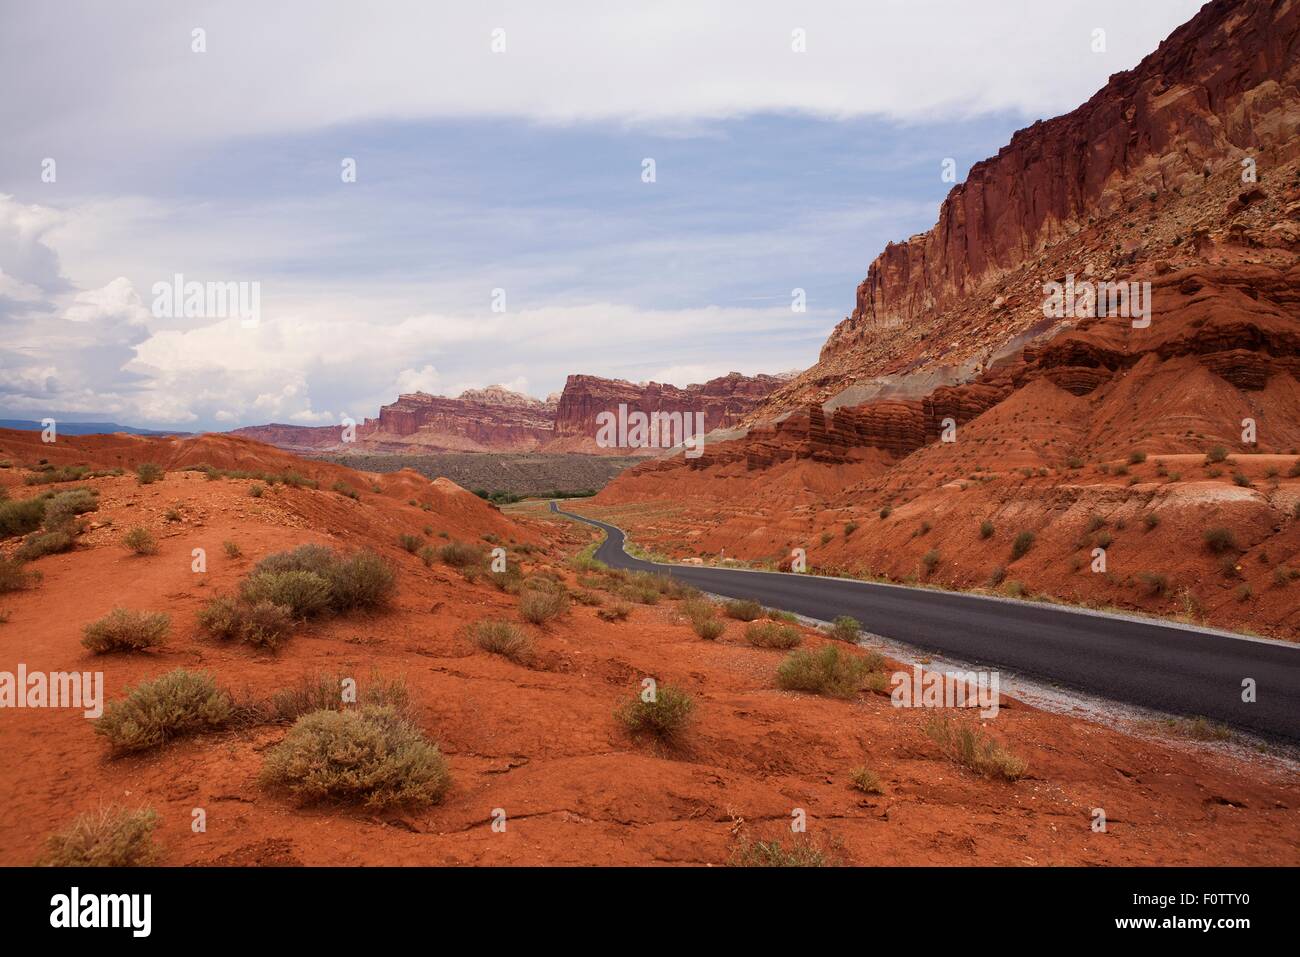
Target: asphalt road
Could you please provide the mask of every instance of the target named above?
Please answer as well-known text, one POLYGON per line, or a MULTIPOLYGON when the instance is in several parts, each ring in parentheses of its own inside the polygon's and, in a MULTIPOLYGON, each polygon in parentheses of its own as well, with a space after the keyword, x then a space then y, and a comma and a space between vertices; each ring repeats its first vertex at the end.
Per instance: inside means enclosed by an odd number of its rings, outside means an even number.
POLYGON ((608 535, 594 556, 610 567, 667 574, 712 594, 761 601, 764 605, 823 620, 849 614, 867 631, 913 646, 920 651, 954 656, 983 669, 1005 669, 1067 688, 1176 715, 1202 716, 1267 737, 1300 743, 1300 645, 1074 610, 1059 606, 808 575, 655 563, 631 557, 624 550, 624 533, 615 526, 561 510, 552 502, 552 510, 603 529, 608 535), (1256 702, 1242 702, 1243 680, 1255 680, 1256 702))

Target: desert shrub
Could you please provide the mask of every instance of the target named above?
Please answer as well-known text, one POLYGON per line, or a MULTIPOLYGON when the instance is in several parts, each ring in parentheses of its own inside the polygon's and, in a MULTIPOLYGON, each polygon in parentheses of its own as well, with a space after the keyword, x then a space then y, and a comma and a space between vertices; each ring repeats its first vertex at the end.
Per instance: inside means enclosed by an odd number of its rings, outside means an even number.
POLYGON ((1025 596, 1027 592, 1023 583, 1017 580, 1011 580, 1006 583, 1006 592, 1013 597, 1020 598, 1025 596))
POLYGON ((359 493, 352 487, 342 480, 337 480, 331 487, 332 491, 351 498, 355 500, 359 500, 359 493))
MULTIPOLYGON (((508 565, 505 571, 499 572, 489 572, 488 578, 495 587, 499 590, 508 594, 519 594, 524 586, 524 576, 517 565, 508 565)), ((597 600, 596 604, 601 603, 597 600)))
POLYGON ((922 557, 921 562, 923 570, 926 575, 932 574, 941 562, 941 553, 936 549, 931 549, 922 557))
POLYGON ((1146 526, 1150 531, 1154 529, 1160 524, 1160 518, 1155 512, 1145 514, 1143 521, 1146 526))
POLYGON ((846 538, 852 535, 859 527, 859 523, 855 521, 850 521, 845 524, 844 530, 844 534, 846 538))
POLYGON ((417 554, 426 567, 431 567, 438 558, 438 550, 431 545, 423 545, 417 554))
POLYGON ((1131 452, 1128 458, 1129 465, 1138 465, 1146 462, 1148 454, 1143 451, 1134 450, 1136 451, 1131 452))
POLYGON ((25 570, 24 563, 19 559, 0 556, 0 594, 10 593, 26 587, 35 580, 36 575, 25 570))
POLYGON ((363 804, 373 808, 403 805, 428 805, 440 802, 451 785, 450 773, 438 748, 424 737, 420 730, 389 707, 369 706, 353 710, 322 710, 299 717, 282 742, 268 752, 259 781, 270 790, 287 792, 305 804, 327 800, 363 804))
POLYGON ((484 560, 483 553, 477 546, 457 541, 451 541, 439 549, 439 557, 444 563, 454 567, 461 568, 479 563, 484 560))
POLYGON ((863 765, 850 771, 850 780, 853 787, 866 794, 883 794, 878 775, 863 765))
POLYGON ((266 600, 250 603, 227 598, 218 598, 209 602, 198 614, 199 625, 211 636, 223 640, 236 639, 257 647, 276 649, 292 631, 294 616, 291 608, 266 600))
POLYGON ((226 556, 233 559, 241 557, 242 553, 242 548, 236 543, 230 540, 223 542, 223 548, 226 556))
POLYGON ((918 531, 918 535, 924 536, 932 530, 932 523, 927 520, 923 520, 920 524, 918 531))
POLYGON ((1031 531, 1026 530, 1019 533, 1014 540, 1010 560, 1015 561, 1022 557, 1030 550, 1034 543, 1035 539, 1035 534, 1031 531))
POLYGON ((837 640, 856 644, 860 637, 861 629, 861 623, 851 616, 838 616, 825 631, 827 637, 837 640))
POLYGON ((153 832, 158 820, 156 812, 150 808, 129 809, 118 806, 110 806, 79 815, 67 829, 47 838, 45 852, 39 862, 42 866, 59 867, 117 867, 144 866, 153 863, 157 856, 157 849, 153 842, 153 832))
POLYGON ((66 529, 58 529, 53 531, 33 533, 27 537, 15 553, 16 558, 23 561, 29 561, 48 555, 68 551, 75 545, 75 537, 72 532, 66 529))
POLYGON ((1203 533, 1203 539, 1206 546, 1212 553, 1221 554, 1238 549, 1235 537, 1230 530, 1224 527, 1207 528, 1203 533))
POLYGON ((1005 579, 1006 573, 1006 568, 1002 565, 997 565, 990 574, 988 581, 989 587, 996 587, 1002 584, 1005 579))
POLYGON ((259 498, 263 496, 265 490, 263 485, 258 484, 254 484, 249 487, 249 495, 255 498, 259 498))
POLYGON ((759 602, 751 600, 732 600, 724 603, 723 609, 726 616, 741 621, 752 622, 762 617, 764 613, 763 607, 759 602))
POLYGON ((135 526, 126 533, 122 540, 124 546, 137 555, 152 555, 158 552, 157 542, 153 534, 146 528, 142 526, 135 526))
POLYGON ((1244 473, 1238 472, 1233 473, 1233 480, 1236 485, 1242 487, 1250 487, 1251 483, 1248 477, 1244 473))
POLYGON ((59 530, 71 524, 72 519, 79 515, 98 510, 99 505, 94 492, 89 489, 80 488, 57 493, 50 498, 46 504, 42 522, 47 531, 59 530))
POLYGON ((777 685, 784 690, 799 691, 843 698, 852 697, 860 689, 868 674, 878 666, 879 656, 865 657, 851 654, 834 645, 829 645, 816 651, 798 650, 791 653, 777 669, 777 685))
POLYGON ((1144 583, 1151 595, 1156 596, 1163 596, 1167 594, 1169 590, 1169 583, 1167 577, 1161 574, 1156 573, 1144 572, 1139 575, 1140 580, 1144 583))
POLYGON ((989 520, 985 520, 980 524, 979 534, 981 539, 988 539, 994 534, 995 530, 993 523, 989 520))
POLYGON ((694 709, 694 701, 688 693, 669 685, 656 686, 649 702, 643 698, 650 692, 638 693, 616 711, 616 715, 632 733, 648 733, 665 740, 677 737, 685 728, 689 722, 694 709))
POLYGON ((341 614, 357 609, 382 607, 390 598, 396 586, 396 575, 392 567, 376 553, 365 550, 349 553, 339 553, 323 545, 307 544, 289 551, 270 555, 257 564, 250 579, 266 573, 308 572, 324 580, 328 584, 329 600, 319 613, 329 612, 341 614))
POLYGON ((597 612, 597 616, 605 621, 622 621, 627 619, 630 615, 632 611, 632 605, 626 602, 618 601, 607 607, 600 608, 597 612))
POLYGON ((927 725, 927 735, 939 745, 944 756, 958 765, 988 778, 1010 781, 1018 780, 1026 774, 1027 762, 969 724, 955 722, 948 718, 933 718, 927 725))
POLYGON ((1206 454, 1206 463, 1221 463, 1225 461, 1227 457, 1227 450, 1222 446, 1215 446, 1206 454))
POLYGON ((564 591, 539 588, 526 588, 520 593, 519 611, 524 620, 534 624, 541 624, 564 613, 568 607, 568 598, 564 591))
POLYGON ((419 536, 408 533, 404 533, 399 536, 398 543, 406 552, 414 554, 423 545, 422 540, 419 536))
POLYGON ((753 646, 763 648, 786 649, 795 647, 801 643, 802 637, 796 627, 769 621, 760 622, 756 621, 747 625, 744 631, 745 640, 753 646))
POLYGON ((1066 463, 1067 467, 1071 469, 1081 469, 1085 465, 1083 458, 1076 456, 1071 456, 1067 458, 1066 463))
POLYGON ((164 471, 161 466, 154 463, 143 463, 137 466, 136 473, 138 484, 144 485, 151 484, 164 478, 164 471))
POLYGON ((257 572, 245 579, 240 585, 240 597, 243 603, 250 606, 265 602, 287 608, 294 617, 304 619, 320 615, 331 607, 332 595, 330 583, 317 573, 306 571, 285 571, 281 572, 257 572))
POLYGON ((301 676, 295 684, 277 690, 268 702, 259 709, 263 720, 274 723, 292 723, 304 715, 324 710, 345 710, 370 706, 386 707, 403 716, 409 707, 409 692, 403 678, 385 678, 373 670, 365 685, 355 685, 355 702, 344 701, 344 680, 355 681, 350 675, 319 673, 301 676))
POLYGON ((35 497, 18 500, 6 500, 0 503, 0 536, 9 537, 33 532, 41 526, 48 503, 43 498, 35 497))
POLYGON ((168 508, 164 515, 165 520, 169 522, 180 522, 182 517, 180 512, 176 507, 168 508))
POLYGON ((470 639, 480 648, 491 653, 500 655, 516 662, 523 660, 532 652, 532 638, 507 621, 482 620, 469 625, 467 631, 470 639))
POLYGON ((730 865, 742 867, 822 867, 831 866, 833 862, 826 852, 807 839, 791 839, 789 845, 784 845, 780 840, 764 841, 742 841, 733 852, 730 865))
POLYGON ((579 603, 586 606, 597 607, 604 604, 604 597, 597 593, 586 589, 578 589, 572 593, 573 599, 579 603))
POLYGON ((711 641, 719 638, 725 631, 725 623, 722 619, 714 617, 706 619, 692 619, 691 624, 694 631, 702 639, 711 641))
POLYGON ((82 645, 94 653, 143 650, 163 644, 170 625, 170 617, 164 613, 136 612, 121 608, 116 608, 106 616, 85 626, 82 645))
POLYGON ((203 673, 178 669, 129 689, 126 696, 109 704, 94 725, 94 732, 105 736, 117 752, 136 752, 160 746, 170 740, 223 727, 230 719, 233 708, 230 696, 218 688, 211 676, 203 673))
POLYGON ((25 477, 24 481, 25 485, 43 485, 79 481, 87 477, 91 473, 88 466, 66 466, 60 467, 46 466, 34 474, 25 477))

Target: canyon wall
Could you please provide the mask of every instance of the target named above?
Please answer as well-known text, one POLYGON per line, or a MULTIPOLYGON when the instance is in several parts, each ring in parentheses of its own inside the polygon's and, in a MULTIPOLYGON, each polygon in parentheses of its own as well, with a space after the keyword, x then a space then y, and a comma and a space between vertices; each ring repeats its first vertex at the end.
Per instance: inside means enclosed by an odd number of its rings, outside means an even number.
MULTIPOLYGON (((1002 343, 1041 324, 1041 283, 1053 277, 1051 252, 1104 230, 1116 261, 1139 272, 1152 250, 1146 219, 1203 191, 1211 177, 1242 179, 1242 161, 1255 163, 1260 184, 1276 183, 1276 172, 1300 156, 1300 3, 1295 0, 1213 0, 1132 70, 1116 74, 1087 102, 1070 113, 1021 129, 997 155, 975 164, 943 202, 936 226, 903 242, 889 244, 870 265, 856 292, 854 312, 838 325, 822 349, 818 363, 773 397, 759 413, 769 415, 808 400, 825 400, 859 379, 921 369, 975 367, 1002 343)), ((1208 232, 1219 224, 1213 216, 1208 223, 1187 222, 1182 253, 1192 252, 1197 227, 1208 232)))

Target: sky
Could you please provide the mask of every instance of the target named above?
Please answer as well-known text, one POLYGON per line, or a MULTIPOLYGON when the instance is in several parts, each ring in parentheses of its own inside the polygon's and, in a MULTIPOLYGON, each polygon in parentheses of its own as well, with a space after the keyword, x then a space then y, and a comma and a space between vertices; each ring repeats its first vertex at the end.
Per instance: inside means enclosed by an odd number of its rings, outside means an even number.
POLYGON ((272 421, 316 426, 372 416, 401 391, 451 395, 496 383, 542 398, 560 390, 571 372, 687 385, 730 372, 783 372, 811 366, 832 327, 852 311, 856 287, 883 246, 928 229, 952 184, 941 175, 948 159, 958 180, 1025 125, 1071 110, 1193 16, 1199 4, 1185 0, 798 0, 613 0, 216 3, 46 0, 0 7, 0 417, 101 420, 154 428, 227 429, 272 421), (177 278, 257 292, 257 310, 176 308, 159 293, 177 278))

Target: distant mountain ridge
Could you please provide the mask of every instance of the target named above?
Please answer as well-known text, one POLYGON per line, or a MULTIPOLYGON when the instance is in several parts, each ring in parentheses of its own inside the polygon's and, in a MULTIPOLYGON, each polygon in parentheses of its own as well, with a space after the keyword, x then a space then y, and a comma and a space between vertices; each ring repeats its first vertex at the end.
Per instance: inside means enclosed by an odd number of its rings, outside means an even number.
MULTIPOLYGON (((176 435, 189 435, 194 433, 171 430, 152 430, 110 422, 67 421, 56 418, 56 429, 58 433, 68 435, 85 435, 123 433, 137 435, 165 436, 176 435)), ((13 419, 0 419, 0 428, 28 431, 41 431, 44 427, 41 421, 13 419)))
POLYGON ((275 423, 232 430, 232 434, 261 441, 287 450, 313 453, 336 452, 569 452, 622 455, 638 454, 638 450, 597 447, 595 416, 602 411, 616 412, 619 405, 645 412, 702 412, 706 430, 732 427, 786 381, 788 376, 732 374, 682 387, 656 382, 637 383, 588 375, 569 375, 563 392, 540 400, 497 385, 465 391, 456 399, 422 392, 403 394, 356 427, 355 442, 344 442, 342 426, 309 427, 275 423))

